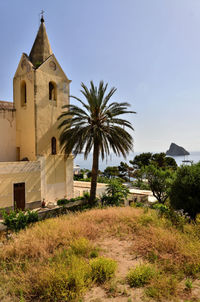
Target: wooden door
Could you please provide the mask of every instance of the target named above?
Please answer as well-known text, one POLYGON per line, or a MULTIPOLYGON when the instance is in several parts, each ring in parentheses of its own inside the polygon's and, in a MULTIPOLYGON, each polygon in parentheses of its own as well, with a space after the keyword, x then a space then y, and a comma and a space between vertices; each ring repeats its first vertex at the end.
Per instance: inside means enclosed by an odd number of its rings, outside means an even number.
POLYGON ((15 209, 19 209, 24 210, 25 208, 25 183, 18 183, 14 184, 14 205, 15 209))

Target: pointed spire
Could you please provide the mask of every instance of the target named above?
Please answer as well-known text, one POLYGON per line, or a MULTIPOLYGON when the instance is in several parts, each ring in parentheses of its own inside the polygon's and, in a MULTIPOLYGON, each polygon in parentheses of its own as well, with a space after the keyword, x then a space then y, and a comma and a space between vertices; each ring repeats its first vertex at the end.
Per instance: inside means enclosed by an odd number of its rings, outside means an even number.
POLYGON ((36 68, 37 67, 45 61, 52 53, 51 47, 49 42, 45 27, 43 14, 42 13, 41 19, 41 23, 35 40, 30 53, 29 56, 30 60, 33 64, 36 68))

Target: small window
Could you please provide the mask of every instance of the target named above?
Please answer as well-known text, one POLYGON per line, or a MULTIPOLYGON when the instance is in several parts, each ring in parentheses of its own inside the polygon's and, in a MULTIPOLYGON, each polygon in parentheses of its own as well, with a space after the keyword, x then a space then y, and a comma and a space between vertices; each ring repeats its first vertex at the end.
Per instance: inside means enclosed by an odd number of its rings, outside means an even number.
POLYGON ((49 100, 51 100, 56 101, 57 97, 57 93, 56 84, 53 82, 49 82, 49 100))
POLYGON ((54 137, 52 137, 51 142, 51 153, 52 155, 56 155, 57 154, 56 145, 56 138, 54 137))
POLYGON ((21 106, 26 106, 27 102, 27 92, 26 83, 27 82, 23 81, 21 83, 21 106))

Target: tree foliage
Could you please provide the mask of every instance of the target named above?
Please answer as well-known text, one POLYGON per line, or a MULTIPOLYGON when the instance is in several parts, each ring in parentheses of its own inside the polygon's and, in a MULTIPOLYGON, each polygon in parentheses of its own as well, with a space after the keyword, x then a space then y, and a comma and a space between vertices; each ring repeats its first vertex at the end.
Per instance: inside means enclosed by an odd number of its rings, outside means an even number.
POLYGON ((169 190, 172 180, 173 174, 171 170, 164 170, 155 166, 156 165, 150 165, 145 168, 144 172, 148 181, 148 183, 153 194, 156 199, 161 203, 165 203, 169 195, 169 190))
POLYGON ((120 166, 118 166, 119 174, 119 176, 126 180, 128 179, 130 182, 130 178, 133 177, 133 173, 134 169, 128 165, 128 164, 124 162, 120 162, 120 166))
POLYGON ((105 177, 111 178, 114 177, 119 176, 119 171, 117 166, 107 166, 103 173, 105 177))
POLYGON ((195 219, 197 214, 200 213, 200 163, 196 164, 191 165, 193 166, 182 166, 178 169, 174 180, 172 183, 170 193, 170 202, 173 208, 179 210, 183 209, 185 213, 188 213, 191 218, 195 219))
POLYGON ((91 204, 95 202, 97 180, 99 164, 99 155, 103 159, 110 154, 111 149, 116 155, 126 157, 127 153, 133 149, 133 139, 131 134, 126 130, 127 128, 133 130, 132 124, 128 121, 121 118, 122 115, 135 112, 127 110, 130 105, 125 102, 113 102, 109 104, 110 99, 116 91, 116 88, 112 88, 106 95, 107 86, 102 80, 97 88, 94 84, 91 80, 89 89, 83 82, 81 85, 81 93, 85 98, 85 102, 78 97, 72 96, 71 97, 78 101, 80 106, 72 105, 67 105, 63 106, 64 112, 60 115, 59 120, 60 123, 58 128, 61 129, 60 142, 61 147, 68 156, 72 151, 75 156, 83 151, 85 159, 93 149, 93 156, 91 182, 90 201, 91 204))
POLYGON ((103 195, 101 200, 102 202, 102 204, 111 205, 120 205, 127 197, 129 192, 128 188, 124 185, 117 179, 111 179, 108 185, 106 190, 106 194, 103 195))
POLYGON ((130 161, 130 164, 134 166, 135 168, 142 169, 140 168, 145 167, 151 164, 150 163, 150 162, 152 158, 152 153, 148 152, 149 153, 141 153, 140 155, 136 155, 134 159, 135 160, 130 161))
POLYGON ((142 153, 139 155, 135 156, 134 160, 129 162, 131 163, 135 168, 140 169, 147 166, 152 165, 154 165, 160 168, 164 169, 173 168, 171 169, 176 169, 177 167, 176 161, 171 157, 167 157, 165 153, 161 152, 162 153, 157 153, 153 154, 149 152, 147 153, 142 153))

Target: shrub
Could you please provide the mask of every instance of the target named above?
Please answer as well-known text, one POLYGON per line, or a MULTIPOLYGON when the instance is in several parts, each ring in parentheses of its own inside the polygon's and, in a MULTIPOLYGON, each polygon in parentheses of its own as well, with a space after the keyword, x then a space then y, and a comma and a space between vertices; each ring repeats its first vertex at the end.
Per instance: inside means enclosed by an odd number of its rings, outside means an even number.
POLYGON ((138 207, 144 207, 144 203, 140 202, 137 202, 133 203, 133 206, 137 208, 138 207))
POLYGON ((144 214, 146 215, 141 215, 140 219, 139 217, 139 222, 142 226, 146 226, 150 225, 154 223, 154 218, 152 216, 148 215, 144 214))
POLYGON ((57 200, 57 205, 62 206, 60 205, 65 205, 71 201, 69 200, 64 198, 62 199, 57 200))
POLYGON ((5 211, 2 212, 3 220, 3 224, 7 226, 7 228, 13 231, 17 232, 22 229, 26 228, 30 223, 33 223, 38 221, 38 214, 37 212, 28 210, 27 212, 23 212, 22 210, 12 210, 8 213, 5 211))
POLYGON ((177 171, 176 176, 173 182, 172 183, 170 193, 170 202, 173 208, 179 210, 183 209, 185 213, 188 213, 191 218, 195 219, 198 213, 200 213, 200 163, 189 166, 181 166, 177 171))
POLYGON ((75 299, 79 297, 87 288, 91 281, 90 276, 90 267, 84 259, 81 259, 76 256, 72 255, 69 262, 65 263, 65 261, 58 263, 58 260, 50 265, 44 272, 37 276, 37 281, 35 285, 33 282, 32 289, 32 297, 36 298, 40 297, 41 300, 46 301, 70 301, 75 299))
POLYGON ((102 205, 114 205, 119 206, 127 197, 129 192, 128 188, 121 183, 118 179, 111 179, 108 185, 106 190, 106 194, 103 195, 101 199, 102 205))
POLYGON ((172 225, 176 227, 181 230, 183 230, 184 225, 189 222, 189 218, 187 215, 186 216, 182 210, 176 211, 172 208, 162 204, 157 203, 159 204, 152 205, 152 208, 156 210, 158 214, 158 217, 164 217, 169 220, 171 221, 172 225))
POLYGON ((98 256, 98 249, 93 246, 90 242, 90 241, 83 237, 76 240, 75 240, 70 244, 71 252, 76 255, 79 256, 85 257, 94 258, 98 256))
POLYGON ((191 291, 192 287, 193 287, 192 280, 187 278, 185 282, 185 286, 186 290, 191 291))
POLYGON ((98 283, 103 283, 107 281, 113 277, 115 273, 117 267, 117 263, 113 260, 109 258, 101 257, 97 257, 99 258, 93 259, 90 262, 91 268, 91 272, 92 280, 93 280, 98 283))
POLYGON ((171 170, 164 170, 161 168, 157 167, 153 165, 148 165, 144 170, 145 175, 148 180, 148 183, 152 192, 154 197, 158 200, 159 203, 165 203, 169 195, 169 189, 171 185, 173 174, 171 170))
POLYGON ((83 200, 88 201, 89 201, 90 195, 90 193, 88 192, 84 192, 83 196, 82 197, 83 200))
POLYGON ((164 214, 168 213, 169 211, 169 207, 160 203, 155 203, 157 204, 154 204, 150 207, 156 210, 161 217, 165 215, 164 214))
POLYGON ((155 276, 155 272, 156 273, 154 268, 148 264, 142 264, 133 269, 130 270, 127 275, 127 280, 128 284, 132 287, 141 287, 149 283, 151 279, 155 276))
POLYGON ((39 214, 35 211, 31 211, 29 209, 26 213, 27 217, 27 224, 33 223, 38 221, 39 220, 38 215, 39 214))
POLYGON ((152 280, 150 286, 149 284, 145 291, 145 292, 147 296, 152 298, 156 300, 157 301, 163 301, 163 298, 165 298, 164 302, 165 301, 174 301, 174 299, 176 296, 177 292, 178 282, 176 278, 174 276, 160 275, 159 277, 152 280))

